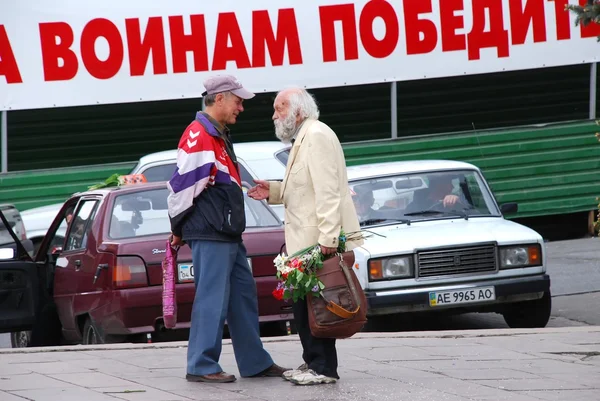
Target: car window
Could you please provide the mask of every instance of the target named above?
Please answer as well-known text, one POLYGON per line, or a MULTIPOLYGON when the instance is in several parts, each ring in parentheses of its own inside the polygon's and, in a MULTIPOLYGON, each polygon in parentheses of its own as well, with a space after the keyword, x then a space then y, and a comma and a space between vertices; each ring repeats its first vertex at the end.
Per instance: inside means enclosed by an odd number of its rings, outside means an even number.
POLYGON ((75 214, 70 217, 67 214, 68 229, 67 240, 65 249, 66 251, 73 250, 82 249, 86 247, 89 234, 95 214, 96 208, 98 201, 96 200, 83 200, 78 206, 75 214))
POLYGON ((144 175, 148 182, 152 182, 169 181, 173 174, 176 169, 176 163, 167 164, 154 166, 153 166, 139 172, 144 175))
POLYGON ((246 168, 242 163, 238 163, 238 164, 240 171, 240 177, 242 181, 242 183, 246 183, 251 186, 255 185, 254 181, 254 177, 250 174, 246 168))
MULTIPOLYGON (((12 205, 0 205, 0 210, 4 215, 8 222, 13 232, 17 237, 18 239, 23 240, 27 239, 25 228, 19 210, 12 205)), ((0 227, 0 245, 9 244, 14 244, 14 240, 3 223, 0 227)))
POLYGON ((475 171, 466 170, 462 171, 438 172, 434 171, 408 175, 399 175, 363 180, 358 180, 350 182, 351 194, 362 226, 393 222, 398 219, 411 220, 432 219, 454 217, 458 215, 479 216, 499 215, 491 193, 487 189, 481 176, 475 171))
POLYGON ((74 204, 58 214, 62 215, 61 216, 61 222, 59 226, 53 231, 48 231, 47 236, 50 237, 48 249, 44 252, 49 253, 47 252, 53 253, 57 247, 63 248, 64 246, 66 233, 68 228, 68 221, 72 221, 73 213, 75 208, 75 204, 74 204))
MULTIPOLYGON (((140 173, 143 174, 148 182, 152 182, 169 181, 177 167, 175 162, 168 164, 153 166, 141 171, 140 173)), ((239 163, 240 173, 242 181, 254 186, 254 177, 251 175, 243 164, 239 163)))
MULTIPOLYGON (((119 239, 170 233, 170 224, 167 200, 169 192, 167 188, 161 189, 148 190, 119 195, 115 199, 111 212, 108 236, 113 239, 119 239)), ((281 223, 264 202, 257 201, 245 196, 245 204, 246 228, 279 226, 281 223)))
POLYGON ((280 161, 283 165, 283 166, 287 166, 287 163, 289 156, 291 148, 286 148, 288 149, 285 149, 276 153, 275 155, 276 159, 280 161))

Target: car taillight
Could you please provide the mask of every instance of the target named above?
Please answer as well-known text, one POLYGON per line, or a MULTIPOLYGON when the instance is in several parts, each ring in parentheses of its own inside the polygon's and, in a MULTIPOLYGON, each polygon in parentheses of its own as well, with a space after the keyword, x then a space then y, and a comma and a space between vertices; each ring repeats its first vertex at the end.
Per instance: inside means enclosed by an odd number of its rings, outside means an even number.
POLYGON ((141 258, 133 256, 121 256, 117 258, 117 263, 113 270, 113 284, 115 289, 131 288, 147 286, 148 282, 145 263, 141 258))

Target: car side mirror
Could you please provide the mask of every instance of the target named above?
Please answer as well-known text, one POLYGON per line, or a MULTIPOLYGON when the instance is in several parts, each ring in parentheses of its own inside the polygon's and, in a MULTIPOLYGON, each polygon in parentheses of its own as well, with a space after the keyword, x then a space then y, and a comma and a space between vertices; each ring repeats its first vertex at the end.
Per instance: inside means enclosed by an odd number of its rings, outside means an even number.
POLYGON ((62 251, 63 250, 61 246, 56 246, 52 248, 51 253, 54 256, 58 256, 62 251))
POLYGON ((515 202, 509 202, 511 203, 507 203, 500 205, 500 210, 502 214, 506 214, 517 213, 518 209, 518 204, 515 202))

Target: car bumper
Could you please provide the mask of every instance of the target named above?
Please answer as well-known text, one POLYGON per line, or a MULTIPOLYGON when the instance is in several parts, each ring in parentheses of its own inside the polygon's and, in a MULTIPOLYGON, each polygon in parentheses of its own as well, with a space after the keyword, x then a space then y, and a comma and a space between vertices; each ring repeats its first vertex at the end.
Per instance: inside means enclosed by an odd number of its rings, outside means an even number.
POLYGON ((423 312, 453 309, 463 309, 468 310, 489 308, 496 305, 538 299, 542 297, 544 292, 548 292, 550 288, 550 277, 546 274, 493 280, 472 281, 456 285, 432 285, 424 287, 404 289, 396 289, 372 291, 365 291, 369 310, 367 315, 379 315, 409 312, 423 312), (472 289, 491 286, 495 288, 496 299, 492 301, 446 305, 433 307, 429 305, 429 294, 433 291, 448 291, 472 289))
MULTIPOLYGON (((112 300, 108 309, 98 310, 93 315, 95 322, 99 324, 105 334, 118 335, 127 335, 152 332, 164 329, 162 314, 162 286, 147 287, 114 291, 112 300)), ((256 281, 259 306, 259 323, 276 321, 293 320, 293 316, 288 305, 276 300, 271 294, 275 285, 272 279, 258 277, 256 281)), ((195 293, 195 284, 177 284, 177 321, 175 329, 186 329, 190 327, 191 314, 195 293)))

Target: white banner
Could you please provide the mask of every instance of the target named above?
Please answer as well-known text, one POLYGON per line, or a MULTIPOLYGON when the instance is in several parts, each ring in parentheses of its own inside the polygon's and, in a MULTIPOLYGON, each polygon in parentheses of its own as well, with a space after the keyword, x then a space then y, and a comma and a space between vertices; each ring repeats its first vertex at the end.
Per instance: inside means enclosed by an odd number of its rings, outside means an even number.
POLYGON ((573 14, 563 9, 569 0, 376 0, 348 3, 326 0, 268 0, 207 2, 194 0, 105 0, 98 2, 75 0, 0 0, 0 110, 28 109, 201 97, 202 83, 207 76, 220 73, 234 74, 248 88, 258 93, 275 91, 289 85, 299 85, 311 88, 378 83, 597 62, 600 49, 595 37, 600 34, 599 26, 575 27, 573 14))

